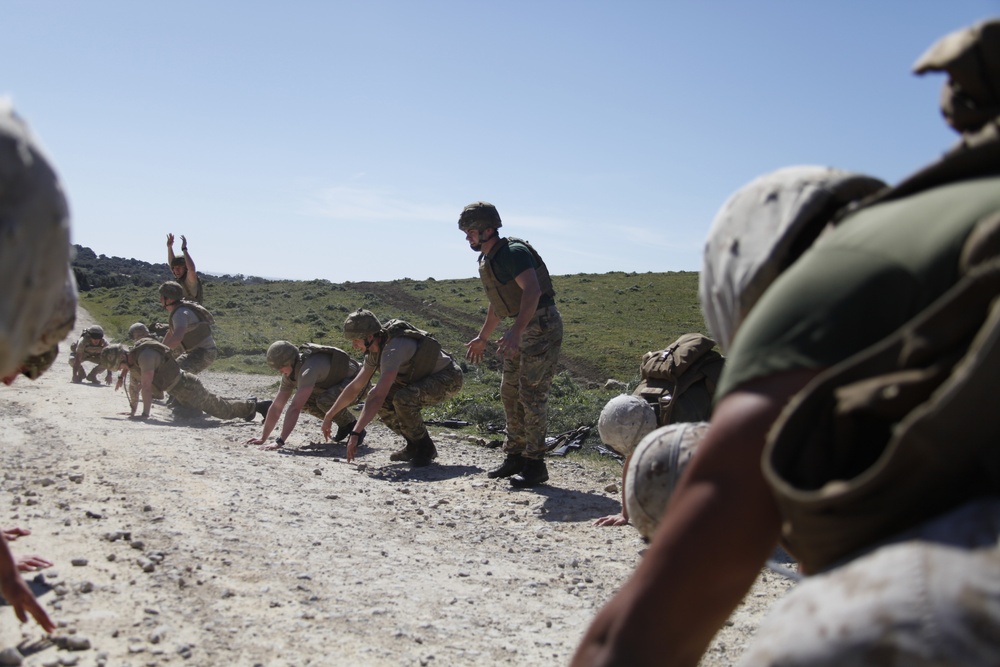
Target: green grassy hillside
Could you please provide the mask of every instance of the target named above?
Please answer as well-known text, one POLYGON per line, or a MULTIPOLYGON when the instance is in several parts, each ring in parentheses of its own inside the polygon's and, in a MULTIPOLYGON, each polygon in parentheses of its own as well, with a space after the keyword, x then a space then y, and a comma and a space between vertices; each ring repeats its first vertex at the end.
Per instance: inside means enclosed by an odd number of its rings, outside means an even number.
MULTIPOLYGON (((348 313, 360 306, 371 310, 381 319, 401 318, 435 334, 446 350, 462 362, 467 371, 465 387, 460 395, 428 417, 466 419, 481 425, 504 422, 499 402, 499 364, 495 358, 479 367, 464 363, 464 343, 473 338, 484 320, 487 302, 478 277, 458 280, 396 280, 389 282, 276 281, 250 285, 243 281, 215 281, 205 285, 205 305, 215 316, 220 357, 212 369, 269 374, 263 356, 270 343, 279 339, 335 345, 352 352, 342 335, 342 323, 348 313)), ((697 300, 697 272, 637 273, 614 272, 553 277, 558 303, 566 327, 559 374, 552 393, 550 434, 594 423, 604 403, 621 390, 604 390, 604 382, 610 378, 628 383, 630 390, 638 381, 639 358, 647 351, 663 348, 684 332, 706 331, 697 300)), ((160 308, 156 286, 97 288, 81 294, 82 303, 116 340, 124 340, 132 322, 166 322, 166 311, 160 308)))

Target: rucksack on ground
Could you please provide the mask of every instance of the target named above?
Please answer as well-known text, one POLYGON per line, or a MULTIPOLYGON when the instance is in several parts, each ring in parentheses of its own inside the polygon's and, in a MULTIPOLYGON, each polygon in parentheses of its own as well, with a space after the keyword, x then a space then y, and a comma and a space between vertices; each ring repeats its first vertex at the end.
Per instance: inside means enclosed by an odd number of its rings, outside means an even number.
POLYGON ((656 413, 659 426, 682 422, 708 421, 711 415, 713 398, 724 363, 724 358, 716 349, 716 341, 700 333, 689 333, 681 336, 665 349, 648 352, 643 356, 640 366, 641 382, 632 394, 651 403, 656 413))

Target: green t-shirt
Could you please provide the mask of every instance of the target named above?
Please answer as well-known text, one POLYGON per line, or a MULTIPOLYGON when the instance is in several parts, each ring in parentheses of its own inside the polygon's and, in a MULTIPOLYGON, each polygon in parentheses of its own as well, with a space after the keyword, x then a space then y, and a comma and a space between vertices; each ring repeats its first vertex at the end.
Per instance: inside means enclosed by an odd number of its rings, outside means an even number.
POLYGON ((883 339, 924 309, 956 283, 961 250, 970 231, 978 221, 1000 210, 1000 177, 994 176, 950 184, 858 211, 825 236, 778 278, 748 315, 736 335, 716 395, 716 401, 748 381, 791 370, 824 368, 839 362, 883 339))
MULTIPOLYGON (((516 241, 509 241, 507 247, 499 250, 491 260, 491 266, 495 276, 500 283, 506 284, 528 269, 538 269, 532 252, 523 244, 516 241)), ((554 304, 554 299, 549 295, 544 293, 540 296, 538 307, 546 307, 554 304)))

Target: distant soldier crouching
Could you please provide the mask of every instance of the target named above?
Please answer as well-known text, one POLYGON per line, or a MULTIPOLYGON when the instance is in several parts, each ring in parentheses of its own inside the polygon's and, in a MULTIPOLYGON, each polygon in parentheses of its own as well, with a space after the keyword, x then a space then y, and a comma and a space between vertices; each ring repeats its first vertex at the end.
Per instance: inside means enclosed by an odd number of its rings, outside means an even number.
POLYGON ((116 391, 124 385, 125 375, 129 375, 128 395, 131 409, 130 417, 135 417, 140 398, 143 404, 142 420, 150 417, 153 390, 170 392, 171 396, 182 406, 200 410, 219 419, 242 418, 247 421, 252 421, 256 412, 257 400, 253 397, 242 399, 223 399, 208 391, 196 376, 182 370, 172 355, 169 348, 150 338, 139 341, 131 350, 127 346, 116 344, 108 345, 101 353, 102 362, 109 368, 125 371, 116 385, 116 391))
POLYGON ((181 369, 189 373, 197 374, 209 367, 219 355, 212 333, 214 318, 209 311, 197 303, 183 300, 184 290, 178 282, 168 281, 159 286, 160 304, 169 312, 169 329, 162 343, 172 350, 181 350, 177 360, 181 369))
POLYGON ((73 368, 72 379, 73 383, 80 383, 85 379, 93 383, 99 383, 98 374, 103 370, 107 370, 105 383, 110 384, 112 375, 111 370, 104 365, 101 360, 101 352, 107 345, 102 327, 96 325, 87 329, 79 339, 71 345, 71 357, 69 361, 73 368), (87 374, 83 366, 83 362, 89 362, 98 364, 87 374))

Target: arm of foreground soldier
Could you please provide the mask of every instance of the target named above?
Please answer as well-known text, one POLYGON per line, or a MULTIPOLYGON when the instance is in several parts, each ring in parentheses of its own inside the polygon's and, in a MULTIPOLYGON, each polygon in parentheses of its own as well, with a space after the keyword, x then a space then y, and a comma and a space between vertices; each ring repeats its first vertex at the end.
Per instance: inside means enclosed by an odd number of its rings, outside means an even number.
POLYGON ((1 532, 0 535, 0 594, 13 608, 16 616, 22 623, 27 621, 29 613, 44 631, 50 633, 55 630, 55 625, 48 616, 44 609, 38 602, 18 572, 15 561, 1 532))
MULTIPOLYGON (((364 365, 351 382, 343 389, 334 404, 325 414, 320 428, 326 441, 330 440, 332 436, 332 426, 334 417, 342 410, 353 404, 364 389, 369 383, 375 372, 375 367, 364 365)), ((355 427, 355 431, 360 432, 375 416, 371 416, 366 422, 359 419, 355 427)), ((368 394, 362 416, 368 411, 368 407, 371 402, 372 393, 368 394)), ((354 438, 356 451, 358 442, 355 436, 348 436, 348 448, 350 452, 350 440, 354 438)), ((385 396, 383 395, 378 407, 380 408, 385 396)), ((385 375, 380 375, 380 384, 382 379, 385 375)))
POLYGON ((619 592, 598 613, 578 647, 571 664, 575 667, 591 666, 696 665, 712 638, 747 592, 777 542, 780 530, 780 517, 772 495, 761 472, 760 459, 768 431, 788 399, 816 374, 811 371, 794 371, 750 382, 723 399, 713 413, 712 426, 678 485, 650 547, 639 566, 619 592))
MULTIPOLYGON (((358 418, 353 432, 347 438, 346 460, 349 464, 354 458, 362 440, 361 436, 354 434, 363 432, 367 425, 373 421, 382 407, 395 380, 398 376, 398 366, 391 368, 386 367, 385 360, 383 360, 383 366, 380 372, 379 380, 366 397, 362 411, 358 418)), ((330 426, 325 433, 329 439, 330 426)))
MULTIPOLYGON (((31 555, 29 556, 20 556, 16 558, 16 564, 18 571, 22 572, 35 571, 53 566, 53 563, 37 555, 31 555)), ((0 533, 8 543, 13 541, 22 536, 27 536, 32 533, 29 529, 18 527, 0 529, 0 533)))
POLYGON ((626 504, 625 491, 625 486, 628 467, 632 456, 630 453, 625 459, 622 470, 621 483, 621 511, 617 514, 608 515, 597 519, 594 523, 595 526, 620 526, 629 524, 629 518, 626 504))

